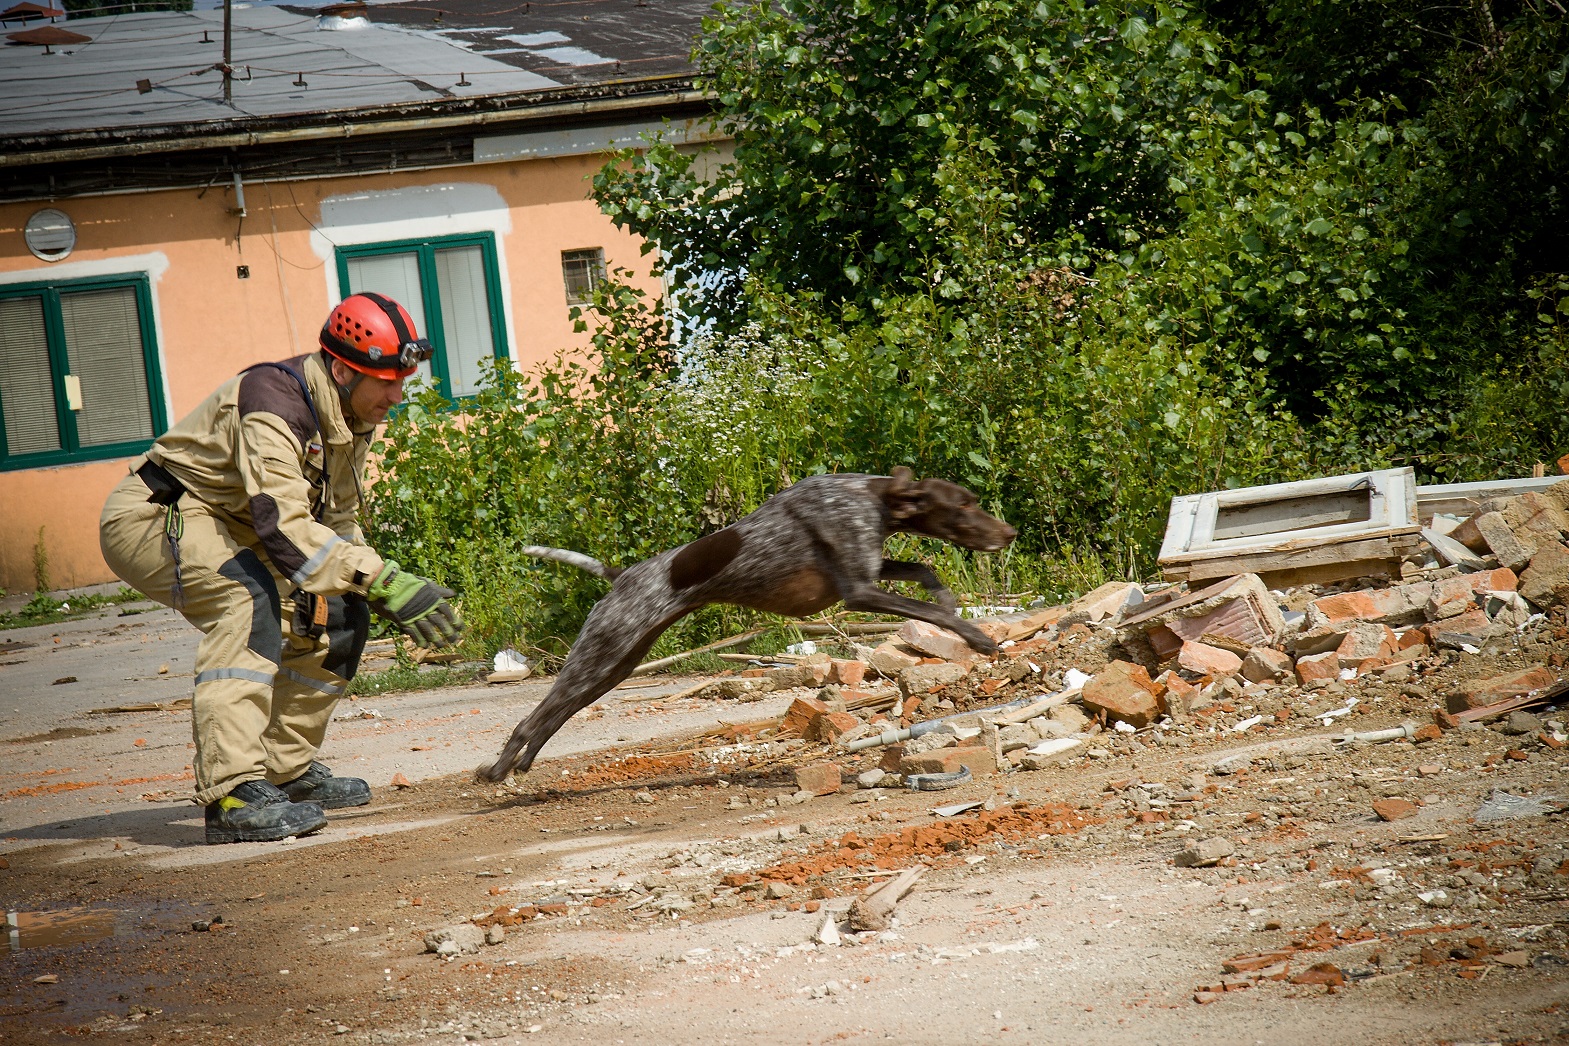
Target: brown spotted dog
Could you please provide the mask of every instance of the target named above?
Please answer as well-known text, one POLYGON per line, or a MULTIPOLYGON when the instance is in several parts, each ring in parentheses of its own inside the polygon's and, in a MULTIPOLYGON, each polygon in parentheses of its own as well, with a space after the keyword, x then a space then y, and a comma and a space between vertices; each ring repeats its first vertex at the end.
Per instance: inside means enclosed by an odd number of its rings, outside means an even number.
POLYGON ((841 600, 849 610, 896 615, 923 620, 960 634, 977 652, 994 653, 997 645, 975 626, 954 614, 955 596, 926 565, 882 558, 882 543, 893 532, 911 532, 979 551, 999 551, 1016 537, 1015 529, 978 508, 976 495, 961 486, 938 478, 914 482, 910 470, 900 467, 890 476, 835 474, 807 477, 771 498, 751 514, 722 530, 619 571, 579 553, 533 546, 525 552, 569 563, 614 581, 612 589, 592 610, 551 690, 540 705, 516 727, 496 761, 476 771, 481 780, 499 781, 513 773, 526 772, 543 746, 569 718, 627 678, 663 632, 680 618, 711 603, 726 603, 793 617, 813 615, 841 600), (913 600, 878 588, 878 581, 917 581, 936 601, 913 600))

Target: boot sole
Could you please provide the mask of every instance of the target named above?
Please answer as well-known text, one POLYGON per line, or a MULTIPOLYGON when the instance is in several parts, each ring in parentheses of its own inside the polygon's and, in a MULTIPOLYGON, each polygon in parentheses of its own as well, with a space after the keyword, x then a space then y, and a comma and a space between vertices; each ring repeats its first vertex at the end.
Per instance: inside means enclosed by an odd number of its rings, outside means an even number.
POLYGON ((283 826, 269 829, 253 829, 231 828, 219 826, 207 826, 205 840, 206 844, 221 844, 239 842, 270 842, 312 834, 326 826, 327 820, 324 815, 319 821, 302 827, 283 826))
POLYGON ((324 801, 319 799, 311 800, 324 809, 338 809, 368 805, 372 797, 368 793, 361 797, 350 797, 341 799, 324 801))

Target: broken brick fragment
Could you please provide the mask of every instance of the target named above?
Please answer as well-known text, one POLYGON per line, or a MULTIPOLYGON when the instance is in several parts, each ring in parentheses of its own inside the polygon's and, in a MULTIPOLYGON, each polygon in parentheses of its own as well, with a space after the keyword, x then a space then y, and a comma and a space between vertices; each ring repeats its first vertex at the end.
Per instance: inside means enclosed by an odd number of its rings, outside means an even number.
POLYGON ((1333 963, 1323 962, 1314 965, 1308 969, 1293 975, 1289 978, 1290 983, 1301 985, 1323 985, 1330 988, 1342 987, 1346 982, 1343 971, 1333 963))
POLYGON ((1088 681, 1083 688, 1082 699, 1086 710, 1092 714, 1104 711, 1109 719, 1126 722, 1135 727, 1143 727, 1154 721, 1161 709, 1157 700, 1159 689, 1142 666, 1123 661, 1113 661, 1088 681))
POLYGON ((1409 818, 1415 816, 1420 811, 1416 804, 1408 800, 1396 797, 1390 797, 1373 801, 1372 808, 1380 819, 1387 822, 1409 818))
POLYGON ((838 790, 842 782, 842 769, 837 763, 820 763, 798 768, 795 773, 798 790, 807 791, 819 796, 832 794, 838 790))
POLYGON ((828 711, 827 704, 815 698, 802 696, 795 699, 787 711, 780 725, 781 731, 791 733, 803 737, 812 720, 828 711))
POLYGON ((968 745, 933 750, 902 757, 899 766, 899 772, 906 775, 917 774, 937 774, 958 772, 961 768, 968 767, 973 775, 978 776, 996 773, 997 766, 994 754, 988 746, 968 745))
POLYGON ((1178 655, 1178 666, 1197 675, 1218 678, 1238 675, 1242 668, 1242 659, 1230 651, 1198 641, 1190 640, 1183 643, 1178 655))

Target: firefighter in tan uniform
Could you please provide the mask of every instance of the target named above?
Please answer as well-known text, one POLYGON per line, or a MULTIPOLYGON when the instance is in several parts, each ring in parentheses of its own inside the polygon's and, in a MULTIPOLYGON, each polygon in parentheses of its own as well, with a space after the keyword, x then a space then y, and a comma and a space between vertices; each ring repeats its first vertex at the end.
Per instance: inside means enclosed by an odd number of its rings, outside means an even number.
POLYGON ((367 545, 357 522, 367 453, 375 428, 402 399, 404 381, 432 351, 403 307, 379 294, 353 294, 334 308, 321 332, 321 352, 249 368, 226 383, 158 440, 112 493, 101 516, 101 548, 114 573, 144 594, 178 610, 205 634, 198 645, 193 708, 195 800, 206 807, 206 842, 275 840, 316 831, 327 822, 322 809, 366 804, 371 792, 363 780, 338 777, 316 760, 335 704, 355 674, 374 609, 423 645, 441 647, 455 641, 463 624, 447 601, 454 593, 399 569, 367 545))

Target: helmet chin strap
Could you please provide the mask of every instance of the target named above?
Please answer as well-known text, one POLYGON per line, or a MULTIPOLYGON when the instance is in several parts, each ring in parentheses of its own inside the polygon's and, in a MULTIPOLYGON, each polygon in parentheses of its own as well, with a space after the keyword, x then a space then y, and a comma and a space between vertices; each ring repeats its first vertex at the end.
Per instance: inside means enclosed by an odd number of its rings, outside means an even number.
POLYGON ((340 407, 345 418, 353 419, 355 416, 351 406, 351 398, 354 391, 367 375, 334 358, 330 371, 340 398, 340 407), (340 365, 353 376, 347 383, 338 381, 335 371, 340 365))

